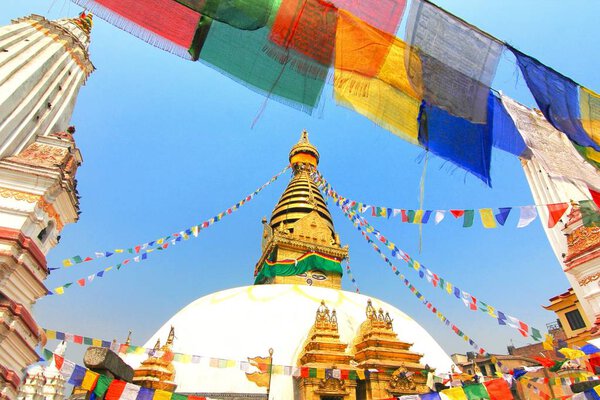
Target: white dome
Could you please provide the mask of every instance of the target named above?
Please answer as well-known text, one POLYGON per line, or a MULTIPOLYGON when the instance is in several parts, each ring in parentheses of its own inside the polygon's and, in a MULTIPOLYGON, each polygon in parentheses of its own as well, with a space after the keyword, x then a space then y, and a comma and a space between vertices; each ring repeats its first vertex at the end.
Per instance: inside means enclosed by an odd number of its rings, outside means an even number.
MULTIPOLYGON (((268 356, 268 348, 274 348, 273 364, 295 366, 307 335, 314 322, 317 309, 323 299, 329 308, 337 311, 340 340, 351 345, 360 325, 366 318, 365 311, 369 297, 351 292, 311 286, 278 284, 240 287, 210 294, 194 301, 172 317, 146 342, 145 347, 152 347, 158 338, 165 341, 171 326, 175 327, 174 352, 246 362, 247 357, 268 356)), ((226 392, 245 393, 265 393, 265 388, 259 387, 246 379, 245 373, 238 368, 210 368, 206 358, 199 363, 173 363, 176 369, 177 393, 222 393, 226 392)), ((371 298, 375 309, 383 308, 393 319, 394 330, 402 341, 414 344, 411 350, 423 354, 422 363, 437 369, 437 373, 450 371, 452 361, 426 330, 400 310, 375 298, 371 298)), ((273 374, 270 399, 293 399, 293 377, 273 374)), ((126 357, 126 361, 135 368, 148 356, 131 354, 126 357)))

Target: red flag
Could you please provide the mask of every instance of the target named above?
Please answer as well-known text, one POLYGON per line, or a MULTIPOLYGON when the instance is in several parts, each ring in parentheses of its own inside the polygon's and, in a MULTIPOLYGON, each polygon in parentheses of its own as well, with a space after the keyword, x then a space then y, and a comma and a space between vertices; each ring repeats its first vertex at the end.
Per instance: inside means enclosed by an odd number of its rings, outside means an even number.
POLYGON ((459 217, 463 216, 465 211, 463 210, 450 210, 450 212, 455 218, 459 218, 459 217))
POLYGON ((504 379, 495 379, 493 380, 487 381, 483 383, 485 386, 488 392, 490 400, 509 400, 513 399, 510 389, 508 385, 504 379))
POLYGON ((110 384, 104 398, 106 400, 119 400, 124 390, 127 383, 127 382, 114 379, 110 384))
POLYGON ((301 367, 301 377, 306 378, 310 377, 309 376, 309 368, 307 367, 301 367))
POLYGON ((553 228, 564 214, 569 207, 569 203, 557 203, 555 204, 548 204, 547 206, 549 213, 548 227, 553 228))
POLYGON ((61 369, 64 363, 64 357, 54 354, 54 359, 55 365, 58 370, 62 370, 61 369))
POLYGON ((539 362, 542 366, 547 367, 547 368, 552 367, 555 365, 555 361, 548 358, 535 356, 534 359, 539 362))
POLYGON ((77 282, 79 285, 83 287, 84 285, 85 287, 85 282, 86 282, 84 278, 80 279, 77 282))
POLYGON ((74 335, 73 340, 74 343, 81 344, 83 343, 83 337, 78 335, 74 335))
POLYGON ((408 217, 406 211, 407 210, 402 209, 401 212, 401 218, 402 222, 408 222, 408 217))
POLYGON ((597 206, 600 207, 600 192, 595 191, 588 187, 592 197, 592 199, 597 206))

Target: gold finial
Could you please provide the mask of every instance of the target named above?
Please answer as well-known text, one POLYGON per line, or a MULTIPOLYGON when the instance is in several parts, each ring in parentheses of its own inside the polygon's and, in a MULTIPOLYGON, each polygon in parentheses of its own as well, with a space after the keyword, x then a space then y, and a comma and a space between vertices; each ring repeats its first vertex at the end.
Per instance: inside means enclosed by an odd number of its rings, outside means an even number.
POLYGON ((132 332, 133 331, 129 330, 128 335, 126 339, 126 340, 125 344, 129 346, 131 342, 131 338, 132 332))
POLYGON ((154 353, 155 352, 159 351, 160 347, 160 338, 158 338, 156 343, 153 349, 154 353))
POLYGON ((166 344, 167 346, 171 346, 173 343, 175 337, 174 330, 174 326, 171 326, 170 330, 166 344))
POLYGON ((74 18, 70 20, 80 27, 83 31, 89 35, 93 26, 93 14, 91 13, 87 13, 84 11, 79 14, 78 18, 74 18))
POLYGON ((376 311, 373 306, 372 303, 371 299, 368 299, 367 304, 366 313, 367 319, 374 320, 376 320, 377 319, 377 315, 376 311))
POLYGON ((311 166, 316 168, 318 164, 320 155, 315 146, 309 142, 308 133, 306 130, 303 130, 299 141, 294 145, 290 151, 289 156, 289 160, 291 165, 307 164, 311 166))

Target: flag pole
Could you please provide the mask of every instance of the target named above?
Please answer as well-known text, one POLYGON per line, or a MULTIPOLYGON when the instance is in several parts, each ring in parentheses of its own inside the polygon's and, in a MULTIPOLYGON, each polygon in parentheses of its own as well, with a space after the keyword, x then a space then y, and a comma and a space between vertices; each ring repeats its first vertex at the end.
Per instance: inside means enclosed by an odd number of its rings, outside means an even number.
POLYGON ((273 364, 273 355, 274 351, 273 348, 270 348, 269 351, 269 377, 267 389, 267 400, 269 400, 270 394, 271 384, 271 380, 273 364))

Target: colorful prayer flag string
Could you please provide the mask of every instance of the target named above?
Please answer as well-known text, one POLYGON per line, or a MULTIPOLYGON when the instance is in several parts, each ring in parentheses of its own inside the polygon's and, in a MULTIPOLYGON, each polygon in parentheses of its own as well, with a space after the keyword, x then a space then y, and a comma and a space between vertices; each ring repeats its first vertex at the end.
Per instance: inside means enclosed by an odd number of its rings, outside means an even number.
MULTIPOLYGON (((426 279, 431 285, 440 289, 462 301, 467 308, 474 311, 478 310, 485 313, 497 320, 500 325, 507 325, 518 330, 521 335, 525 337, 529 336, 537 341, 542 341, 542 336, 540 331, 516 318, 504 313, 496 308, 476 298, 467 292, 460 289, 439 275, 430 270, 415 260, 380 233, 377 229, 370 225, 366 219, 351 209, 349 200, 339 195, 325 179, 320 174, 315 174, 314 179, 318 186, 324 191, 326 195, 332 198, 337 206, 342 210, 344 214, 366 238, 365 231, 372 234, 392 252, 392 256, 405 262, 417 272, 421 279, 426 279)), ((387 257, 385 257, 370 238, 368 240, 376 251, 387 261, 387 257)), ((398 275, 401 275, 395 266, 388 262, 394 272, 398 275)))
POLYGON ((355 291, 356 293, 360 293, 360 291, 357 283, 351 270, 349 258, 348 256, 345 261, 346 265, 346 274, 351 281, 354 287, 355 287, 355 291))
POLYGON ((267 182, 250 194, 231 207, 218 214, 214 217, 207 220, 202 223, 181 231, 156 239, 152 241, 140 244, 127 248, 121 248, 108 251, 95 252, 94 257, 90 256, 83 257, 78 255, 62 260, 62 267, 50 268, 54 270, 65 267, 69 267, 78 264, 92 261, 96 259, 109 257, 115 254, 122 254, 126 253, 133 254, 141 254, 147 249, 155 244, 161 245, 169 240, 174 241, 186 240, 191 237, 197 237, 201 230, 219 221, 225 216, 231 214, 243 205, 252 199, 265 188, 275 181, 290 168, 287 165, 284 169, 274 176, 267 182))
MULTIPOLYGON (((448 213, 457 219, 463 218, 463 227, 472 227, 474 218, 477 213, 480 217, 483 228, 496 228, 499 226, 504 226, 507 219, 512 210, 519 210, 519 220, 517 227, 522 228, 528 225, 537 218, 538 214, 537 210, 547 207, 549 216, 547 224, 549 228, 554 228, 570 207, 568 202, 538 205, 501 207, 496 210, 492 208, 468 209, 425 210, 421 209, 406 209, 386 207, 370 205, 345 198, 348 202, 347 206, 354 212, 364 214, 371 209, 371 216, 375 217, 394 218, 399 217, 401 222, 415 224, 427 224, 432 221, 437 225, 443 220, 448 213)), ((587 210, 589 208, 589 200, 579 200, 579 205, 580 209, 584 208, 587 210)), ((596 212, 592 207, 592 212, 596 212)))

